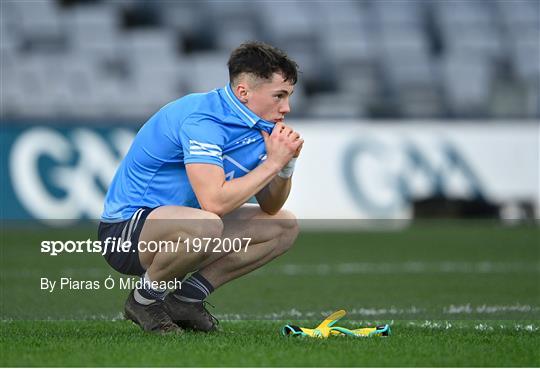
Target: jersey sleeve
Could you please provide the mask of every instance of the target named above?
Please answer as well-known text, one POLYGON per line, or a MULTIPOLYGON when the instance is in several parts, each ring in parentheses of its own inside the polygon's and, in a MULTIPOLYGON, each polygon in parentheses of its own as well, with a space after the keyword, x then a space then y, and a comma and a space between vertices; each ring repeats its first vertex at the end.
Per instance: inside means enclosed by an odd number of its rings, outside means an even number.
POLYGON ((185 164, 196 163, 204 163, 217 165, 223 168, 223 150, 225 139, 217 123, 210 120, 189 120, 184 122, 180 130, 180 136, 185 164))

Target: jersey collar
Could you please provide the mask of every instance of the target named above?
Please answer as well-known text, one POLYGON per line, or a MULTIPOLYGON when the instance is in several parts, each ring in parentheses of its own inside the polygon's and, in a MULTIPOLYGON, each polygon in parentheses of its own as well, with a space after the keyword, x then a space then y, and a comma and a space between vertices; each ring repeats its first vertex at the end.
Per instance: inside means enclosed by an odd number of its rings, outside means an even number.
POLYGON ((261 118, 258 116, 248 108, 235 96, 229 83, 223 88, 226 101, 233 111, 235 111, 242 120, 251 128, 252 128, 256 125, 262 129, 270 132, 273 128, 274 124, 261 118))

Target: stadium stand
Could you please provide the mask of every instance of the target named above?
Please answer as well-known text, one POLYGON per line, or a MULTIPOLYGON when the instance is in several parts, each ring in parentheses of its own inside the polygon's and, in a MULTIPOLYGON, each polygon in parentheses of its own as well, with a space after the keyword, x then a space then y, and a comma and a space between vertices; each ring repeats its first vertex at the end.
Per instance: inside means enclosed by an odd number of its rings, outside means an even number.
POLYGON ((255 39, 269 42, 285 50, 300 63, 302 74, 294 99, 296 117, 387 118, 540 118, 540 2, 536 0, 432 0, 373 0, 329 2, 291 1, 281 2, 205 1, 137 1, 133 0, 87 1, 64 0, 2 1, 1 30, 2 118, 107 118, 131 119, 148 116, 160 106, 189 92, 205 91, 226 84, 226 62, 229 51, 243 41, 255 39))

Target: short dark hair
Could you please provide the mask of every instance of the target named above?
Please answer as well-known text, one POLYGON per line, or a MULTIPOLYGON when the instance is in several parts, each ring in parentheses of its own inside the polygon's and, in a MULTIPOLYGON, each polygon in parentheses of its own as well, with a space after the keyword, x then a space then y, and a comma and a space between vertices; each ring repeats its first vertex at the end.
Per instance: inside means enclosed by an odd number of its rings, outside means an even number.
POLYGON ((234 84, 238 76, 243 73, 248 73, 263 79, 271 79, 274 73, 281 73, 284 79, 294 85, 297 81, 298 67, 297 63, 291 59, 281 50, 265 43, 256 41, 251 41, 242 44, 231 53, 228 63, 229 75, 230 82, 234 84))

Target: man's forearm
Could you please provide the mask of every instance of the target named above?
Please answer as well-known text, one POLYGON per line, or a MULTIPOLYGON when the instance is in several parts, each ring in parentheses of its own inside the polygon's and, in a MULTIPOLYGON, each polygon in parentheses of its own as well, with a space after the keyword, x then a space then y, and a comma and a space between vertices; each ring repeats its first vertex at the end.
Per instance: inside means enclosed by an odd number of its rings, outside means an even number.
POLYGON ((288 197, 292 186, 292 182, 291 178, 283 178, 279 176, 275 176, 273 180, 260 192, 256 196, 260 206, 263 211, 270 214, 275 214, 282 208, 288 197))
POLYGON ((239 207, 256 194, 262 191, 269 183, 274 182, 273 178, 278 178, 277 174, 280 168, 267 162, 265 162, 243 177, 224 182, 219 195, 220 199, 216 202, 221 204, 220 209, 216 209, 216 213, 219 215, 224 215, 239 207))

